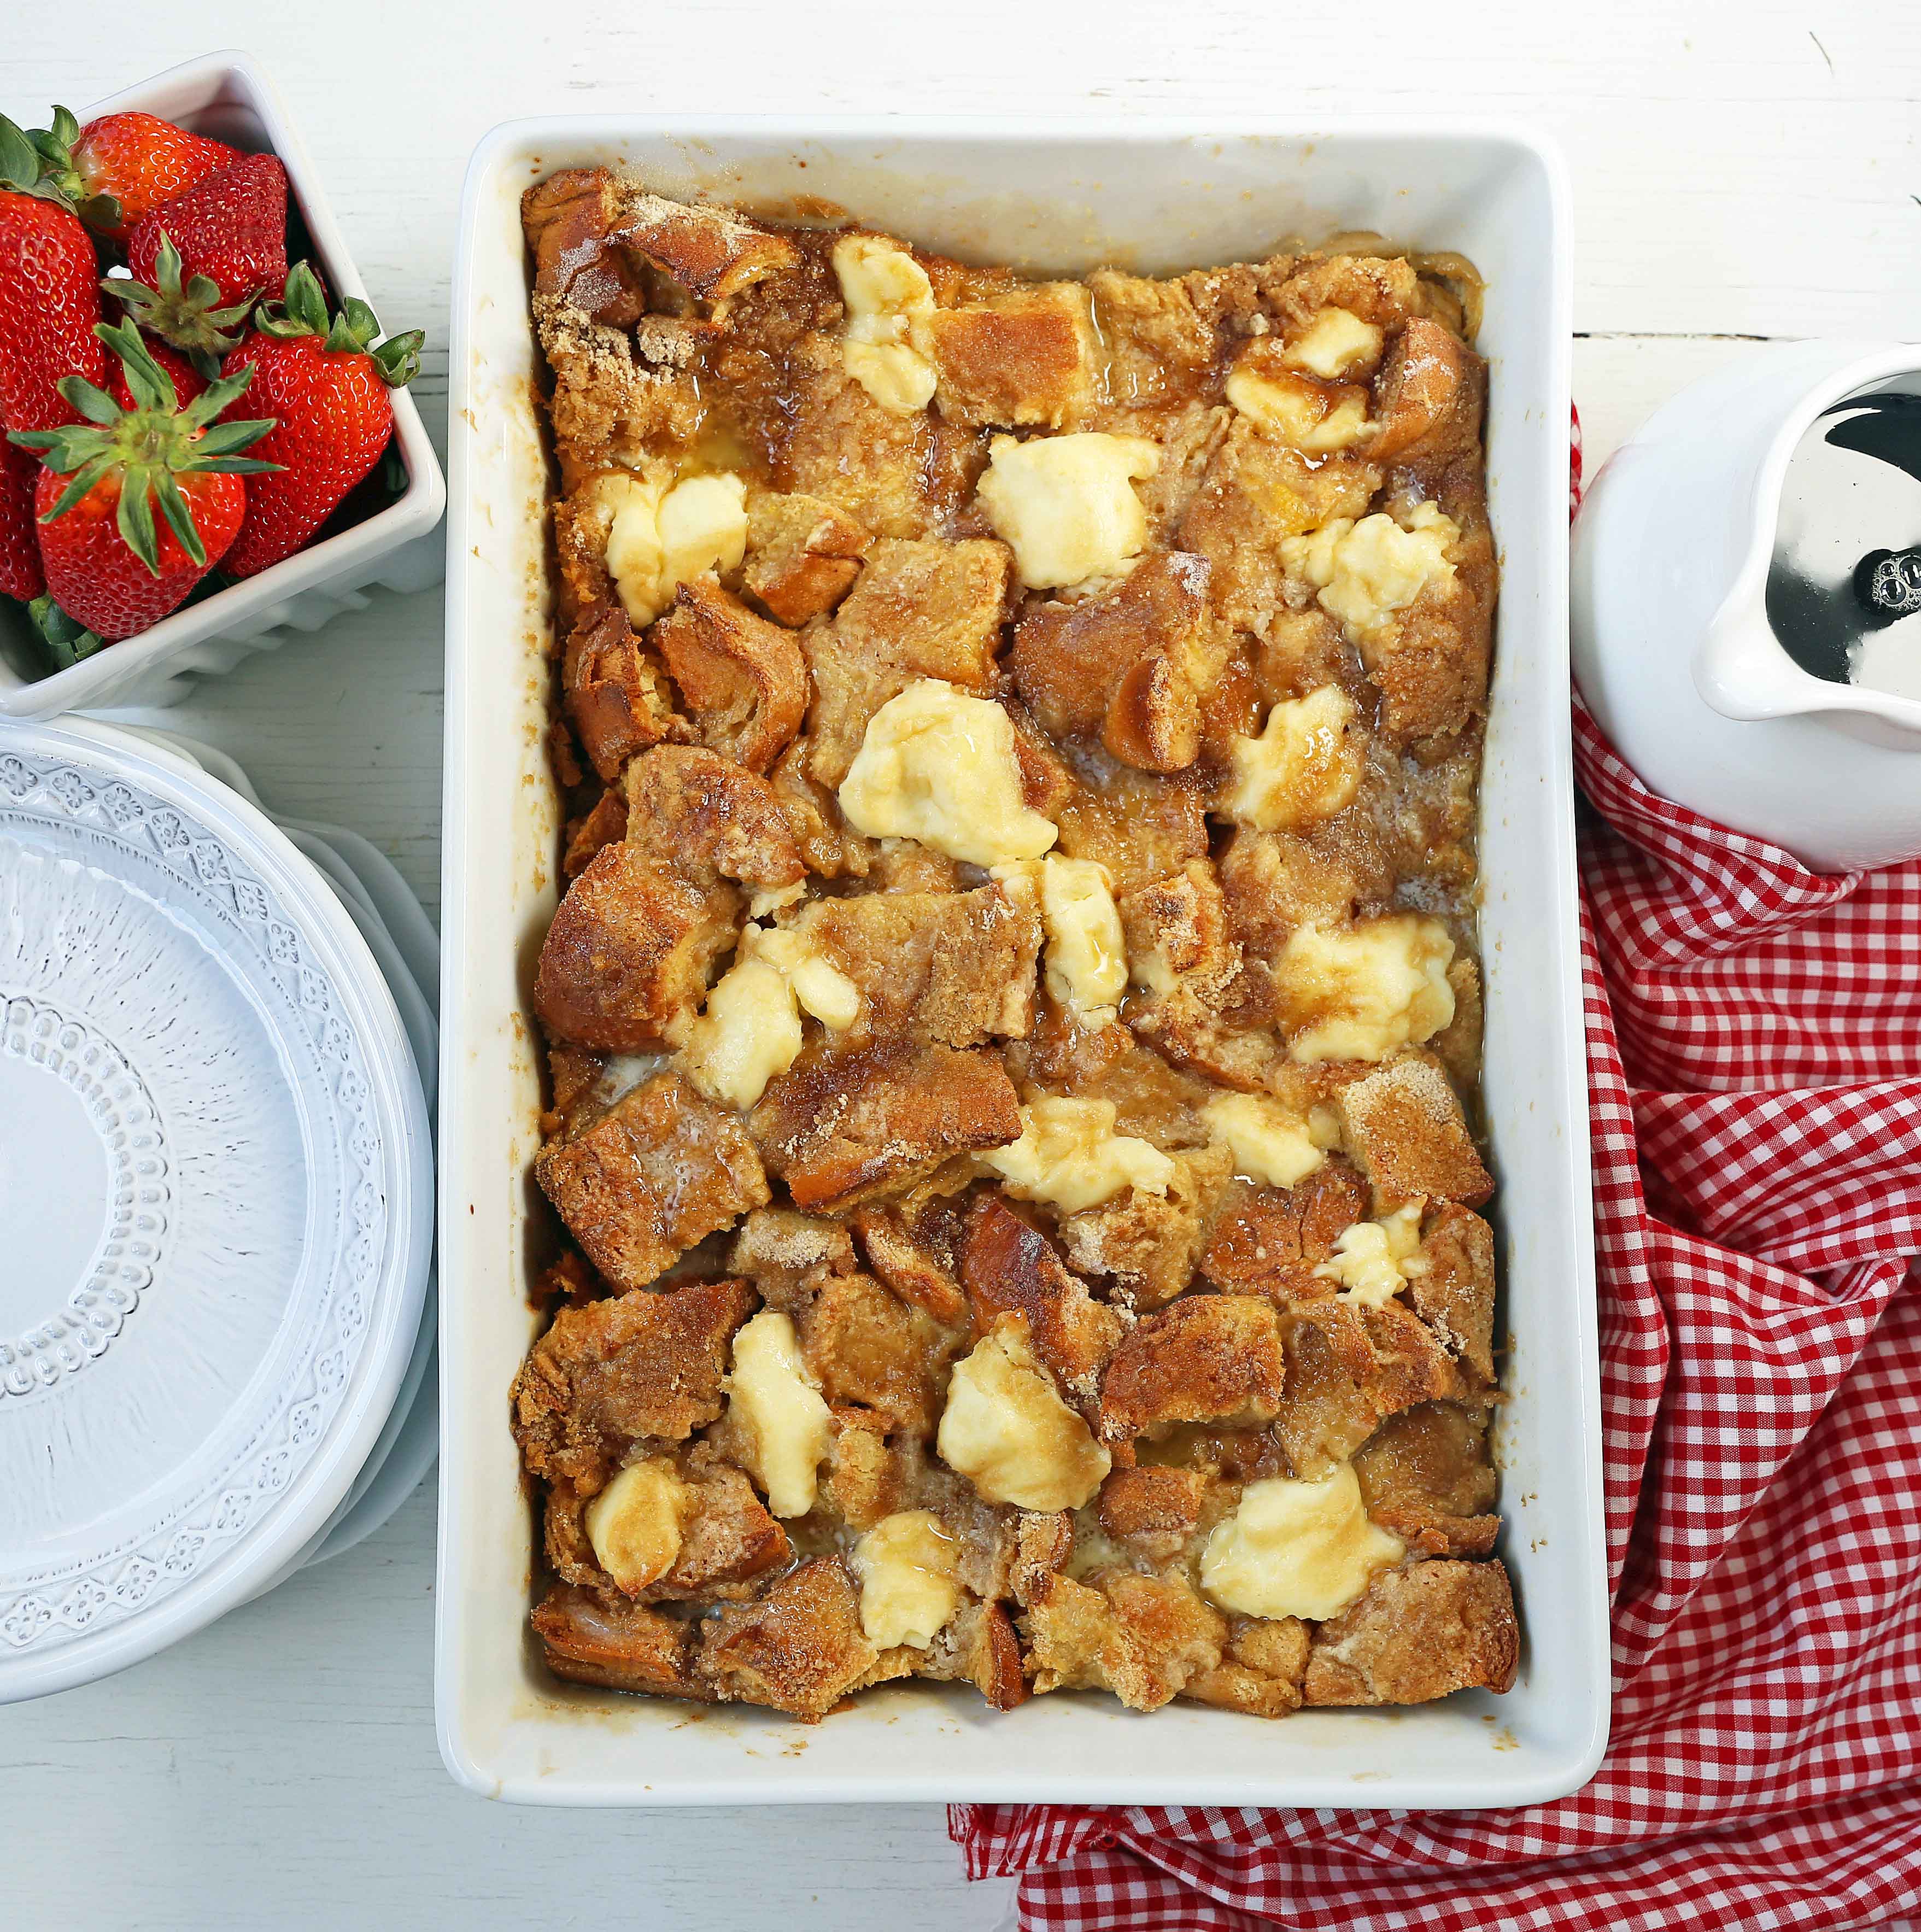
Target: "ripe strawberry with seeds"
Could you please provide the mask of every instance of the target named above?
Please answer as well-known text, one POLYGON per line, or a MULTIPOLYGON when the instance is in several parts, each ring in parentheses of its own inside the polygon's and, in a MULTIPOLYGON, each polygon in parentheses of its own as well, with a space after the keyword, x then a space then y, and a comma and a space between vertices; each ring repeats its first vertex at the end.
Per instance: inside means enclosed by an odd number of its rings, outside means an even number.
POLYGON ((47 589, 64 612, 106 640, 119 640, 146 628, 176 608, 229 549, 244 520, 246 475, 266 472, 272 464, 239 453, 258 442, 272 425, 268 421, 216 422, 249 386, 251 368, 223 377, 184 408, 131 321, 99 333, 119 356, 135 406, 124 411, 98 386, 72 376, 61 384, 63 395, 83 421, 63 428, 12 434, 14 444, 41 452, 45 466, 35 485, 35 501, 47 589))
POLYGON ((212 172, 241 158, 239 150, 143 112, 130 111, 101 117, 81 128, 68 109, 56 106, 52 129, 32 136, 48 167, 49 178, 89 226, 109 237, 122 241, 140 220, 212 172))
POLYGON ((170 237, 189 274, 208 278, 216 286, 222 303, 248 303, 264 290, 279 287, 287 274, 286 240, 287 182, 284 166, 271 154, 252 154, 215 170, 135 224, 126 240, 128 264, 135 280, 157 288, 161 236, 170 237))
POLYGON ((381 330, 369 305, 352 297, 330 321, 319 283, 304 262, 289 273, 281 305, 263 305, 253 332, 236 354, 253 358, 257 369, 248 404, 277 419, 257 452, 283 466, 249 488, 245 524, 224 564, 228 574, 241 578, 263 570, 298 549, 380 460, 392 432, 390 388, 402 386, 417 372, 422 332, 409 332, 373 346, 381 330))
POLYGON ((44 577, 34 523, 33 489, 41 466, 33 453, 0 440, 0 595, 26 602, 40 596, 44 590, 44 577))
POLYGON ((61 379, 74 373, 97 384, 106 376, 104 356, 93 332, 100 319, 98 271, 92 242, 77 214, 44 181, 41 157, 29 136, 5 116, 0 116, 0 424, 11 430, 45 430, 76 419, 59 387, 61 379))

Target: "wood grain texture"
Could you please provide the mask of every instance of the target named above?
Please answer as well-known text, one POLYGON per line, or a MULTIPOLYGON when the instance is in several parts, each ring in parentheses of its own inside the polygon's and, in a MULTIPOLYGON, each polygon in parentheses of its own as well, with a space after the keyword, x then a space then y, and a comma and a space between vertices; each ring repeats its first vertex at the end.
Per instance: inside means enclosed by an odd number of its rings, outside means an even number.
MULTIPOLYGON (((1568 154, 1577 233, 1576 386, 1592 470, 1664 397, 1766 336, 1910 336, 1921 328, 1921 14, 1857 0, 1688 5, 1637 0, 1578 14, 1523 0, 1451 9, 1384 0, 1358 35, 1349 14, 1235 0, 1172 16, 1142 0, 979 0, 962 14, 861 1, 827 9, 746 0, 545 15, 496 0, 413 8, 398 32, 390 0, 338 0, 323 10, 178 0, 165 10, 103 0, 86 16, 16 8, 0 46, 0 109, 32 122, 56 99, 77 106, 194 54, 241 44, 259 57, 287 96, 383 318, 430 332, 418 395, 438 440, 445 413, 446 308, 459 187, 472 145, 497 119, 563 112, 1031 112, 1062 124, 1083 114, 1306 115, 1500 116, 1546 128, 1568 154)), ((431 1704, 434 1502, 425 1487, 368 1544, 120 1678, 0 1714, 0 1809, 15 1848, 9 1924, 485 1928, 623 1920, 636 1926, 982 1928, 1005 1921, 1009 1886, 965 1887, 937 1808, 612 1814, 491 1808, 455 1789, 437 1762, 431 1704)), ((240 758, 275 807, 354 826, 388 851, 431 910, 439 902, 441 601, 389 596, 199 691, 167 719, 240 758)))

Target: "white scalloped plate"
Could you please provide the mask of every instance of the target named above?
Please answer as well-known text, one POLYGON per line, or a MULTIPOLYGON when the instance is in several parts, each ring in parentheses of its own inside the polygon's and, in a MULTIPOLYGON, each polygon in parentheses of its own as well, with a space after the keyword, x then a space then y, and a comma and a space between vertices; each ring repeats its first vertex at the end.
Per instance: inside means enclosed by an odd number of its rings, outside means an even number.
POLYGON ((286 837, 248 803, 113 731, 76 724, 0 730, 0 1702, 45 1693, 121 1668, 204 1624, 273 1580, 329 1522, 380 1438, 405 1375, 419 1323, 431 1232, 432 1150, 421 1085, 393 998, 353 921, 286 837))

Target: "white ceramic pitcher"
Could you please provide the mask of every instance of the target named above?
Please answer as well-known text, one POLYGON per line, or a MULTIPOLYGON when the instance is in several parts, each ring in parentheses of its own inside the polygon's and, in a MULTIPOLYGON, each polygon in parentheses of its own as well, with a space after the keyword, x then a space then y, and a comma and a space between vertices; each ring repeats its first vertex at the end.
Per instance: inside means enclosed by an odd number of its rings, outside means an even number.
POLYGON ((1778 844, 1820 872, 1874 867, 1921 855, 1921 701, 1815 678, 1793 662, 1768 626, 1764 597, 1787 466, 1803 435, 1826 409, 1857 394, 1921 393, 1921 346, 1807 342, 1758 351, 1689 388, 1662 408, 1602 466, 1574 523, 1571 573, 1571 634, 1574 674, 1590 708, 1613 742, 1652 790, 1725 824, 1778 844))

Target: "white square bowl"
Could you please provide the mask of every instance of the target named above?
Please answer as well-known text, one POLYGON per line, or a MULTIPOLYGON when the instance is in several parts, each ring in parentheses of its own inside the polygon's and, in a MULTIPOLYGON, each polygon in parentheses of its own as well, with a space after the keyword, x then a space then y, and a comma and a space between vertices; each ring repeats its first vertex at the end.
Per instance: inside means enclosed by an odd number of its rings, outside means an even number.
MULTIPOLYGON (((22 607, 0 598, 0 716, 41 720, 74 710, 177 702, 193 674, 224 672, 252 651, 278 647, 290 632, 313 632, 341 611, 364 607, 368 584, 412 592, 437 581, 443 567, 442 551, 431 536, 446 505, 445 484, 432 446, 412 397, 402 388, 391 392, 395 441, 408 477, 405 489, 392 503, 359 522, 61 671, 39 675, 30 628, 22 607)), ((270 81, 245 54, 224 52, 185 64, 86 110, 82 124, 107 113, 140 109, 249 152, 272 152, 281 159, 333 298, 369 298, 320 188, 316 170, 270 81)))
POLYGON ((443 1756, 464 1784, 509 1799, 581 1805, 951 1799, 1397 1807, 1515 1806, 1565 1795, 1592 1774, 1607 1738, 1609 1670, 1588 1143, 1574 862, 1565 593, 1570 296, 1567 197, 1558 158, 1525 135, 1481 128, 1244 125, 1232 133, 1142 120, 1052 132, 1016 120, 899 124, 605 118, 521 122, 494 130, 470 165, 458 256, 452 338, 441 1140, 443 1436, 437 1700, 443 1756), (563 1685, 539 1662, 527 1625, 537 1547, 509 1422, 509 1384, 537 1328, 526 1293, 544 1209, 531 1186, 541 1085, 527 994, 554 895, 559 823, 542 739, 551 676, 542 455, 518 195, 551 170, 598 162, 628 166, 665 194, 772 203, 805 192, 942 251, 1072 273, 1115 260, 1153 273, 1260 256, 1282 238, 1371 227, 1406 245, 1464 252, 1485 275, 1490 500, 1504 568, 1482 810, 1487 1022, 1486 1101, 1501 1203, 1509 1397, 1498 1427, 1508 1562, 1520 1596, 1525 1640, 1520 1682, 1505 1698, 1470 1692, 1415 1709, 1304 1712, 1277 1724, 1183 1705, 1144 1718, 1093 1694, 1054 1695, 998 1715, 963 1688, 887 1686, 815 1729, 740 1706, 707 1708, 563 1685))

